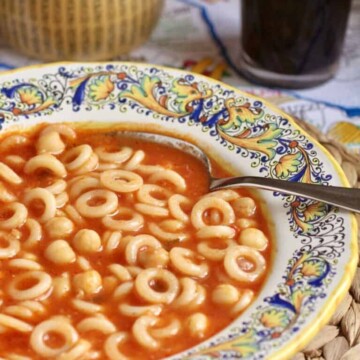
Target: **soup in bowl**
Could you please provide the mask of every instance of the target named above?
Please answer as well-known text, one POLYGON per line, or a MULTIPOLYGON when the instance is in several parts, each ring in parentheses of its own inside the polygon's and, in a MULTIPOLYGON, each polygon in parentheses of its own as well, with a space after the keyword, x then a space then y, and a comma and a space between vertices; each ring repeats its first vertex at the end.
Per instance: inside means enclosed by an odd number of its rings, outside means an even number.
MULTIPOLYGON (((118 135, 116 128, 86 128, 69 123, 42 124, 20 132, 4 132, 0 138, 0 199, 1 203, 0 216, 2 276, 7 281, 2 287, 2 308, 0 314, 0 355, 6 358, 15 354, 28 359, 56 358, 61 359, 159 359, 191 347, 222 330, 243 312, 255 299, 270 267, 271 242, 268 224, 256 199, 246 190, 222 190, 209 193, 207 173, 202 163, 191 155, 167 146, 118 135)), ((218 177, 231 175, 213 161, 213 172, 218 177)))
POLYGON ((356 221, 350 213, 306 198, 267 191, 251 192, 245 189, 209 193, 207 172, 196 159, 177 150, 120 136, 118 130, 158 133, 187 140, 202 148, 211 158, 215 176, 250 175, 322 185, 347 186, 347 181, 340 167, 328 153, 286 114, 261 99, 200 75, 146 64, 122 63, 67 63, 20 69, 0 76, 0 359, 13 360, 46 359, 155 359, 159 358, 208 360, 217 359, 287 359, 306 345, 329 319, 349 287, 357 262, 356 221))

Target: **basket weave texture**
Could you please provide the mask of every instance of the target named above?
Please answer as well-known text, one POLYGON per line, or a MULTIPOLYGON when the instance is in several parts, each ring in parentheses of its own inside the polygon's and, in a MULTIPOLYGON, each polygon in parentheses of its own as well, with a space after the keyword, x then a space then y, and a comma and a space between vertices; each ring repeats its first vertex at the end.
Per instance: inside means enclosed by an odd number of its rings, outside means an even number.
POLYGON ((0 33, 3 42, 24 55, 46 61, 74 60, 78 61, 107 60, 128 52, 146 41, 150 35, 160 15, 165 0, 29 0, 0 0, 0 14, 1 18, 0 33))
MULTIPOLYGON (((357 270, 350 289, 343 301, 342 300, 331 320, 305 348, 294 356, 292 360, 360 360, 360 233, 358 233, 358 242, 359 260, 357 270)), ((347 151, 341 144, 326 136, 317 129, 309 124, 302 121, 298 120, 299 125, 319 141, 322 145, 326 147, 342 167, 352 187, 360 188, 360 157, 347 151)), ((357 221, 360 226, 360 215, 357 213, 357 221)))

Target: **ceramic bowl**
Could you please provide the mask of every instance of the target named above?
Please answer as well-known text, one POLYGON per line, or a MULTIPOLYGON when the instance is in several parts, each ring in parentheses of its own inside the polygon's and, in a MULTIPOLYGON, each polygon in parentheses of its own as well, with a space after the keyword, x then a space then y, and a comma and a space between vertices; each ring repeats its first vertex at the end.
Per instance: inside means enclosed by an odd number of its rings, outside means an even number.
MULTIPOLYGON (((65 63, 32 67, 1 74, 0 79, 0 124, 3 132, 14 124, 24 127, 43 122, 74 122, 91 121, 116 123, 127 122, 132 126, 144 129, 156 127, 189 137, 230 167, 235 173, 261 176, 322 185, 348 186, 347 181, 340 167, 325 149, 299 127, 288 115, 261 99, 203 76, 182 71, 150 65, 130 63, 65 63)), ((263 202, 269 220, 273 225, 273 260, 268 277, 255 302, 232 324, 212 338, 171 358, 212 359, 286 359, 306 345, 321 327, 328 321, 350 285, 357 261, 356 222, 354 216, 348 212, 303 198, 271 192, 259 191, 258 195, 263 202)))

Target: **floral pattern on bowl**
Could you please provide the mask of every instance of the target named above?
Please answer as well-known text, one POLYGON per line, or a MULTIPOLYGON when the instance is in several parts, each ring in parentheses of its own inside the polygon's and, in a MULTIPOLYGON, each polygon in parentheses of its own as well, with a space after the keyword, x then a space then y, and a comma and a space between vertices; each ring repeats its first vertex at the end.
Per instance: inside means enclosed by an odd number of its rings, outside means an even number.
MULTIPOLYGON (((144 123, 161 124, 171 129, 195 133, 217 148, 224 156, 245 161, 242 169, 258 175, 285 180, 325 185, 343 185, 347 183, 341 170, 326 151, 304 133, 288 116, 262 100, 202 76, 156 66, 127 63, 95 64, 73 64, 69 63, 24 69, 2 75, 0 79, 0 124, 4 128, 16 123, 29 124, 46 121, 62 121, 74 118, 79 121, 103 119, 105 114, 115 121, 139 121, 144 123)), ((282 212, 275 215, 277 252, 274 256, 274 268, 258 299, 243 315, 222 332, 205 342, 173 358, 187 357, 199 359, 228 358, 254 359, 273 358, 279 359, 286 358, 310 340, 335 310, 336 304, 346 292, 356 265, 356 227, 353 216, 328 205, 295 196, 278 193, 269 193, 262 195, 268 203, 274 203, 282 212), (278 259, 285 254, 286 258, 278 265, 278 259)))

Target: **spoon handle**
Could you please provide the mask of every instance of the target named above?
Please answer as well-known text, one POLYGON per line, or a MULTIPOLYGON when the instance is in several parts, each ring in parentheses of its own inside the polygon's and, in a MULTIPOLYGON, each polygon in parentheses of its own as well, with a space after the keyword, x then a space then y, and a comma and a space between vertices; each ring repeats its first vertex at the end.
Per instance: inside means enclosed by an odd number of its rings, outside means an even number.
POLYGON ((297 195, 303 197, 316 200, 323 202, 356 212, 360 212, 360 189, 347 188, 343 187, 328 186, 300 183, 268 178, 254 177, 246 177, 236 177, 217 179, 212 179, 210 186, 211 191, 228 188, 247 187, 252 187, 281 192, 281 193, 297 195))

